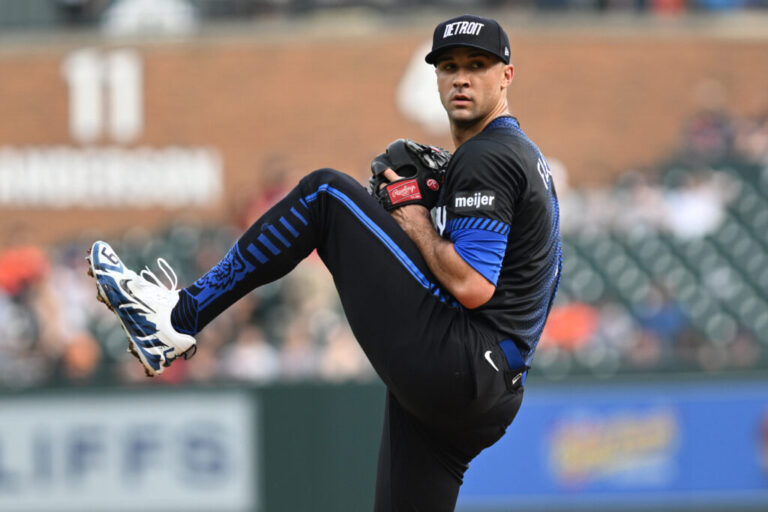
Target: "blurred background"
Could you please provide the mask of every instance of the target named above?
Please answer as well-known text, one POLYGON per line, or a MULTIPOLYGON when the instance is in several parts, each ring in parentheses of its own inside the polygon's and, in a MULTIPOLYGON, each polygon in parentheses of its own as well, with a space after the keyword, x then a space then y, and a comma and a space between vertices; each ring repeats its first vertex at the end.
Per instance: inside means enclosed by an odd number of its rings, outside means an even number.
POLYGON ((95 289, 86 275, 85 250, 98 238, 109 241, 132 268, 153 267, 158 256, 169 260, 184 287, 217 262, 245 228, 310 170, 331 166, 366 181, 370 159, 395 138, 405 137, 452 148, 430 67, 422 62, 435 23, 464 11, 493 16, 508 29, 516 72, 509 96, 513 113, 549 159, 560 195, 564 253, 561 287, 528 380, 525 405, 505 437, 471 464, 460 497, 458 510, 768 510, 768 2, 764 0, 472 0, 0 0, 0 510, 13 511, 105 510, 330 511, 371 509, 384 390, 350 332, 328 273, 314 254, 287 277, 250 294, 198 335, 198 353, 150 381, 126 350, 126 340, 114 317, 95 300, 95 289))

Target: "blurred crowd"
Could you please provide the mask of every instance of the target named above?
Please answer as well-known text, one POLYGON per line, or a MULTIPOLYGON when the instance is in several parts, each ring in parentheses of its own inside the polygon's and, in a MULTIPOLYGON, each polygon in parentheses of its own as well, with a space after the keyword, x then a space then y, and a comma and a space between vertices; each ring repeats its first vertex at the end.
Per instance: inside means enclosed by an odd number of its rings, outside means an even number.
MULTIPOLYGON (((555 379, 582 372, 605 376, 634 371, 721 371, 768 367, 768 133, 768 114, 736 119, 723 110, 704 110, 695 114, 682 129, 681 152, 657 168, 625 172, 615 184, 598 189, 569 189, 563 167, 552 163, 561 199, 564 248, 564 267, 560 291, 538 350, 533 371, 555 379)), ((62 383, 148 383, 139 364, 126 351, 126 338, 114 316, 97 301, 84 256, 92 240, 76 240, 45 248, 26 241, 22 225, 0 247, 0 387, 17 388, 62 383)), ((218 318, 198 336, 199 349, 192 359, 175 363, 159 380, 169 383, 272 382, 307 380, 363 381, 375 375, 346 323, 331 277, 315 253, 287 277, 254 291, 218 318)), ((208 226, 179 219, 159 233, 135 229, 110 242, 133 270, 150 267, 162 256, 175 268, 181 284, 193 282, 223 256, 245 227, 287 191, 282 172, 267 172, 262 190, 242 206, 230 225, 208 226)), ((279 159, 266 167, 280 170, 279 159)))
MULTIPOLYGON (((0 252, 0 387, 17 388, 63 383, 144 383, 148 381, 140 364, 126 351, 127 340, 113 314, 96 300, 93 281, 87 277, 86 251, 92 240, 80 240, 54 247, 42 248, 18 241, 0 252)), ((248 295, 216 319, 198 337, 198 351, 192 359, 178 361, 157 379, 170 384, 237 382, 260 383, 297 380, 362 381, 373 378, 373 371, 345 321, 331 277, 317 256, 313 254, 284 279, 263 287, 248 295)), ((129 266, 137 270, 154 264, 155 258, 162 256, 170 262, 182 283, 190 283, 214 264, 236 239, 239 228, 234 225, 209 228, 178 222, 159 234, 135 230, 116 240, 110 240, 129 266)))
POLYGON ((680 151, 654 168, 626 171, 610 187, 570 190, 561 178, 560 190, 564 247, 564 270, 559 294, 537 352, 536 367, 555 379, 581 371, 607 376, 635 371, 711 371, 744 370, 768 366, 768 191, 768 111, 745 118, 733 117, 717 101, 693 115, 682 129, 680 151))
POLYGON ((599 12, 632 12, 642 16, 649 13, 667 16, 682 13, 717 13, 768 8, 768 0, 468 0, 460 2, 453 0, 168 0, 24 0, 3 3, 0 9, 0 28, 47 27, 55 26, 72 27, 97 27, 111 35, 157 33, 188 33, 211 21, 226 20, 248 20, 299 16, 324 12, 334 12, 340 9, 357 10, 370 10, 378 13, 398 15, 412 12, 416 9, 432 9, 436 8, 473 10, 502 9, 568 13, 599 12))

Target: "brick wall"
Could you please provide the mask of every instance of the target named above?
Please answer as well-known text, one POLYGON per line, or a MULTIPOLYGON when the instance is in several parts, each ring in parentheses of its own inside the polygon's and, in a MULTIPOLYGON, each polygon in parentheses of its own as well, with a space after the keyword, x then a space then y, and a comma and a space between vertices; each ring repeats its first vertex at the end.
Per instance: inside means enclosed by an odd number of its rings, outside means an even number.
MULTIPOLYGON (((365 179, 371 157, 393 139, 405 136, 450 147, 447 137, 432 137, 418 125, 405 119, 395 108, 394 92, 414 48, 424 41, 425 30, 404 30, 372 36, 286 38, 233 37, 135 45, 143 64, 144 124, 140 136, 125 147, 205 146, 214 148, 223 156, 225 194, 219 203, 189 211, 167 211, 159 208, 126 210, 74 208, 64 210, 0 208, 0 246, 13 225, 19 227, 35 240, 46 241, 85 232, 105 236, 137 225, 152 226, 164 223, 177 214, 190 215, 205 221, 228 217, 258 188, 264 163, 278 154, 291 170, 292 180, 317 167, 332 166, 365 179)), ((576 185, 607 181, 626 168, 655 162, 675 147, 682 121, 696 108, 693 92, 702 80, 714 79, 723 85, 730 109, 739 114, 753 113, 766 107, 768 41, 710 38, 699 35, 654 37, 537 33, 533 31, 514 31, 511 42, 516 74, 510 94, 512 109, 546 154, 562 160, 576 185)), ((69 53, 95 41, 69 41, 6 46, 0 54, 0 146, 80 146, 70 135, 68 89, 60 67, 69 53)), ((117 145, 105 136, 89 144, 97 146, 117 145)), ((103 53, 115 48, 96 43, 103 53)))

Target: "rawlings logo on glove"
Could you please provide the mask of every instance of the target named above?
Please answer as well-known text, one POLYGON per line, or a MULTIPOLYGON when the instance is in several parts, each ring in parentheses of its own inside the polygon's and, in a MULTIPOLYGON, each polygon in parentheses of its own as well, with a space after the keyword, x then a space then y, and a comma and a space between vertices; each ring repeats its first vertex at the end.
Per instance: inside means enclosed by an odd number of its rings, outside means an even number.
POLYGON ((406 201, 414 201, 423 199, 419 189, 418 184, 414 178, 406 181, 403 180, 394 182, 388 186, 388 194, 393 206, 397 206, 406 201))
POLYGON ((429 209, 436 205, 439 195, 439 190, 444 180, 445 169, 451 157, 451 153, 438 147, 422 145, 408 139, 398 139, 390 144, 385 152, 374 158, 371 164, 372 176, 369 180, 369 192, 389 211, 410 204, 419 204, 429 209), (390 182, 383 174, 386 169, 391 169, 404 179, 390 182))

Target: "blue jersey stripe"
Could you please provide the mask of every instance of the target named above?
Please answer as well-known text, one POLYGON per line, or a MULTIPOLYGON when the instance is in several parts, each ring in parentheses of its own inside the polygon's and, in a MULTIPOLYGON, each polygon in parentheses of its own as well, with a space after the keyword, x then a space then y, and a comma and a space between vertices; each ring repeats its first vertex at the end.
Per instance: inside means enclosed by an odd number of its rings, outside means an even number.
POLYGON ((456 217, 447 222, 446 231, 447 234, 465 229, 479 229, 489 231, 503 235, 509 234, 510 227, 502 221, 484 217, 456 217))

